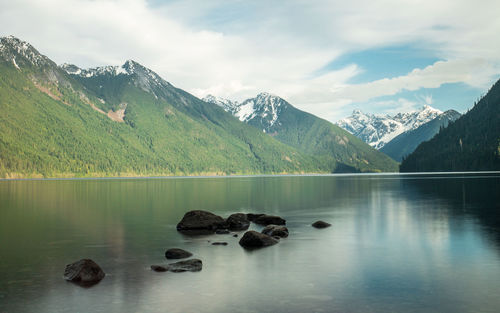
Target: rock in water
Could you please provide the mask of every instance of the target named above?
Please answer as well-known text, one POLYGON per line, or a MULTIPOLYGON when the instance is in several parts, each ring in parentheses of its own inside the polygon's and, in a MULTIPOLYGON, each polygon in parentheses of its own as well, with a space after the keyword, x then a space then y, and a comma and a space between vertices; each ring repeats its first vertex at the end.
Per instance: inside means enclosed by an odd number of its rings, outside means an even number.
POLYGON ((279 225, 275 225, 272 224, 268 225, 262 230, 263 235, 264 234, 274 237, 279 237, 283 238, 288 237, 289 233, 287 227, 279 225))
POLYGON ((193 231, 203 231, 214 232, 218 229, 222 229, 227 228, 225 224, 225 220, 221 217, 214 214, 210 212, 198 210, 194 210, 186 213, 181 221, 177 225, 177 230, 186 232, 193 231))
POLYGON ((171 248, 173 249, 168 249, 165 253, 165 257, 168 259, 178 259, 187 258, 193 255, 189 252, 182 249, 176 248, 171 248))
POLYGON ((220 235, 223 234, 228 234, 231 232, 227 229, 217 229, 215 233, 220 235))
POLYGON ((228 226, 229 230, 238 231, 242 230, 246 230, 249 228, 250 222, 248 218, 247 219, 247 214, 240 213, 236 213, 231 215, 227 218, 226 223, 228 226))
POLYGON ((158 272, 166 272, 167 270, 167 268, 163 266, 159 265, 151 265, 151 270, 158 272))
POLYGON ((258 248, 273 245, 279 242, 279 241, 272 237, 255 231, 247 231, 240 240, 239 244, 245 248, 258 248))
POLYGON ((261 214, 247 213, 249 214, 245 214, 247 215, 247 219, 251 222, 254 222, 256 218, 257 219, 259 217, 264 215, 265 214, 261 214))
POLYGON ((98 264, 96 264, 93 260, 89 259, 82 259, 69 265, 67 265, 65 269, 64 275, 64 279, 74 282, 85 284, 92 284, 98 282, 104 278, 105 274, 98 264))
POLYGON ((224 245, 224 246, 229 244, 226 242, 213 242, 212 245, 224 245))
POLYGON ((183 272, 188 271, 192 272, 201 271, 202 269, 202 261, 198 259, 191 259, 189 260, 181 261, 174 263, 168 264, 167 269, 168 271, 175 272, 183 272))
POLYGON ((328 223, 320 220, 321 221, 317 221, 312 224, 313 227, 318 228, 326 228, 331 226, 332 225, 328 223))
POLYGON ((272 224, 277 225, 285 225, 286 223, 286 221, 282 218, 278 216, 267 215, 263 215, 258 217, 254 220, 254 223, 262 225, 268 225, 272 224))

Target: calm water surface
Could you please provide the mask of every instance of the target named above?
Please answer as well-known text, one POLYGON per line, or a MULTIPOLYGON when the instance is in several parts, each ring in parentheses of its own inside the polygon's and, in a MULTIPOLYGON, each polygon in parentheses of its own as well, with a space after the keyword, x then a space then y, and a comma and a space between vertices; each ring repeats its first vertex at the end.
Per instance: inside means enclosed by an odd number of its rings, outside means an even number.
POLYGON ((0 181, 0 312, 334 312, 500 312, 500 174, 456 174, 452 175, 383 175, 210 178, 34 181, 0 181), (249 252, 238 246, 238 239, 227 235, 187 237, 178 233, 174 227, 186 212, 195 209, 208 210, 225 217, 234 212, 265 212, 285 217, 291 235, 275 246, 249 252), (84 257, 94 259, 108 273, 104 280, 89 289, 62 280, 65 265, 84 257), (155 273, 148 268, 152 264, 165 264, 164 251, 172 246, 187 249, 203 261, 203 271, 196 273, 155 273), (321 230, 313 229, 309 224, 318 219, 329 221, 333 227, 321 230), (212 246, 209 241, 228 241, 228 246, 212 246))

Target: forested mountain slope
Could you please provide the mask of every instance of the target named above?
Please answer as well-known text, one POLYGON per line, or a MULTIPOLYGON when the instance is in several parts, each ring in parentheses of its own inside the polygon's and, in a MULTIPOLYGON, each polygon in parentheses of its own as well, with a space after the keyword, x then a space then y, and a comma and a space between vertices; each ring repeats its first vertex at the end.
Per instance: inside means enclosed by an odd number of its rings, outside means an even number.
POLYGON ((228 174, 328 172, 327 168, 317 161, 239 121, 216 105, 204 102, 166 82, 153 72, 133 61, 127 61, 122 67, 107 67, 89 70, 82 70, 70 65, 59 67, 27 43, 13 37, 3 37, 0 43, 0 177, 44 177, 162 175, 228 174))
POLYGON ((468 112, 460 118, 443 129, 432 139, 419 145, 416 150, 403 160, 400 166, 401 172, 444 171, 469 171, 492 170, 500 170, 500 79, 492 87, 486 95, 468 112))

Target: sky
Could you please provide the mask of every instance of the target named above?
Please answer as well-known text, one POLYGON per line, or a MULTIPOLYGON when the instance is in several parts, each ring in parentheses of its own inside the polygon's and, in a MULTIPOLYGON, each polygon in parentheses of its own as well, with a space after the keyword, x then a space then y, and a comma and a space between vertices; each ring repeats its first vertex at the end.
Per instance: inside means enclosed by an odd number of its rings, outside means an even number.
POLYGON ((29 42, 43 54, 60 64, 66 62, 85 68, 106 65, 122 65, 127 59, 132 59, 155 71, 172 84, 199 97, 209 94, 240 101, 265 91, 282 97, 298 108, 334 122, 349 115, 356 108, 368 113, 385 114, 415 110, 426 104, 442 110, 453 109, 464 112, 478 100, 500 76, 500 18, 500 1, 424 0, 291 0, 285 1, 157 0, 0 0, 0 36, 12 35, 29 42))

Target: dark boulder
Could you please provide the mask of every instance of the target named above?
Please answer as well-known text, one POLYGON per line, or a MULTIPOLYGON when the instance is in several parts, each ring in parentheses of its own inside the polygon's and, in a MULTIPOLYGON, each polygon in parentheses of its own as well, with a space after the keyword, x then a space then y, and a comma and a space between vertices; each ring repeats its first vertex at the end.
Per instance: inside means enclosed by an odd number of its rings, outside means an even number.
POLYGON ((165 257, 168 259, 180 259, 187 258, 193 255, 189 252, 182 249, 176 248, 171 248, 173 249, 168 249, 165 253, 165 257))
POLYGON ((289 233, 287 227, 279 225, 275 225, 272 224, 268 225, 262 230, 263 235, 264 234, 274 237, 279 237, 283 238, 288 237, 289 233))
POLYGON ((167 270, 167 268, 163 266, 159 265, 151 265, 151 270, 158 272, 166 272, 167 270))
POLYGON ((194 210, 186 213, 181 221, 177 225, 177 230, 185 232, 194 231, 203 231, 214 232, 218 229, 222 229, 227 228, 225 224, 225 220, 221 217, 214 214, 210 212, 198 210, 194 210))
POLYGON ((212 245, 224 245, 224 246, 229 244, 226 242, 213 242, 212 245))
POLYGON ((286 223, 286 221, 282 218, 278 216, 267 215, 263 215, 254 219, 254 223, 262 225, 268 225, 272 224, 277 225, 285 225, 286 223))
POLYGON ((242 237, 239 242, 239 244, 245 248, 258 248, 273 245, 279 242, 279 241, 272 237, 255 231, 247 231, 242 237))
POLYGON ((250 222, 248 218, 247 219, 247 214, 240 213, 236 213, 231 215, 227 218, 226 223, 228 226, 229 230, 235 231, 246 230, 249 228, 250 222))
POLYGON ((168 271, 175 272, 183 272, 188 271, 192 272, 201 271, 202 269, 202 261, 198 259, 191 259, 189 260, 181 261, 174 263, 168 264, 167 269, 168 271))
POLYGON ((328 223, 320 220, 321 221, 317 221, 312 224, 313 227, 318 228, 326 228, 331 226, 332 225, 328 223))
POLYGON ((96 264, 93 260, 89 259, 82 259, 78 261, 67 265, 64 272, 64 278, 66 280, 83 284, 93 284, 98 282, 104 278, 105 274, 98 264, 96 264))
POLYGON ((247 215, 247 219, 251 222, 254 222, 256 218, 257 219, 259 217, 265 215, 263 214, 259 214, 247 213, 249 214, 245 214, 247 215))

